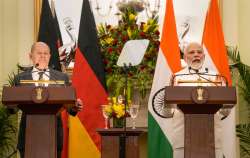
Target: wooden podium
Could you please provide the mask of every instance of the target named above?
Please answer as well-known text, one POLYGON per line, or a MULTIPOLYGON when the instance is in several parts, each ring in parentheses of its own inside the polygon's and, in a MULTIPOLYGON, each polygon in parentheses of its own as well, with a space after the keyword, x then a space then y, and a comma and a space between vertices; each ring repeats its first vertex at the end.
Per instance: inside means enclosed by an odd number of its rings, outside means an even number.
POLYGON ((185 158, 215 158, 215 147, 214 124, 214 115, 225 103, 228 108, 232 108, 236 102, 236 92, 235 88, 231 87, 207 87, 175 86, 168 86, 165 90, 165 102, 168 104, 177 104, 178 108, 184 113, 185 123, 184 152, 185 158))
POLYGON ((3 87, 2 97, 2 101, 7 107, 12 108, 17 106, 19 108, 26 114, 25 144, 25 158, 57 158, 57 138, 56 134, 57 120, 56 115, 62 107, 70 108, 70 106, 74 105, 76 100, 75 91, 73 87, 46 87, 20 86, 18 87, 3 87))
MULTIPOLYGON (((101 136, 101 158, 119 158, 120 148, 120 146, 119 137, 124 134, 124 129, 122 128, 112 128, 108 129, 97 129, 97 131, 101 136)), ((127 128, 126 131, 126 158, 139 158, 140 154, 139 149, 139 137, 147 132, 147 130, 148 129, 140 127, 142 128, 130 129, 132 128, 127 128)))

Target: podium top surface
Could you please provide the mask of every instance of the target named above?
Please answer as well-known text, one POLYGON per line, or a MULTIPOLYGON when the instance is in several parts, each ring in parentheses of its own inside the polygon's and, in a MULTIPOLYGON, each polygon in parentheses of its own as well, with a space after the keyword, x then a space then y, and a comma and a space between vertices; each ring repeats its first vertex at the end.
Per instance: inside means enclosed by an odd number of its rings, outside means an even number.
MULTIPOLYGON (((34 104, 34 100, 32 98, 33 92, 34 94, 34 89, 38 87, 32 86, 17 86, 15 87, 3 87, 2 98, 2 100, 3 104, 7 105, 16 104, 34 104)), ((54 87, 50 86, 52 87, 41 87, 48 93, 48 97, 45 102, 42 103, 44 104, 75 104, 76 98, 75 90, 74 88, 70 86, 60 87, 54 87)))
MULTIPOLYGON (((207 87, 200 87, 203 88, 204 94, 206 94, 204 98, 207 99, 206 102, 206 104, 236 104, 237 102, 236 91, 235 87, 220 87, 211 86, 207 87)), ((196 92, 198 87, 196 86, 167 86, 165 89, 165 102, 169 104, 194 104, 193 96, 193 92, 196 92)))

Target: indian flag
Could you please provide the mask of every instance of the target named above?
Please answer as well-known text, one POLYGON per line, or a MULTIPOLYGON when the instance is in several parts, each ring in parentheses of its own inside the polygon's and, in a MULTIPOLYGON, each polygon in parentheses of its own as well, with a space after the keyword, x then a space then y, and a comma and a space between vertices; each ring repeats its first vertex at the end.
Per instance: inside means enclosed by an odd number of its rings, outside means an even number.
MULTIPOLYGON (((219 10, 217 0, 211 0, 210 3, 209 8, 207 12, 202 41, 204 47, 207 51, 207 55, 210 59, 211 57, 211 62, 207 67, 215 68, 213 69, 218 72, 217 73, 222 75, 226 77, 228 81, 229 86, 233 85, 232 84, 229 68, 228 63, 227 53, 226 49, 221 22, 219 14, 219 10)), ((222 149, 223 155, 227 158, 235 158, 236 156, 236 139, 235 126, 236 122, 235 117, 235 108, 233 108, 230 115, 225 119, 221 121, 222 127, 222 149)))
POLYGON ((173 128, 171 123, 172 119, 165 119, 160 117, 153 111, 152 104, 152 99, 155 93, 162 88, 168 85, 171 74, 176 72, 181 69, 180 56, 180 52, 178 44, 178 40, 175 19, 172 0, 167 0, 166 7, 165 17, 164 21, 162 34, 160 48, 157 60, 157 63, 155 71, 153 83, 149 100, 149 105, 148 110, 149 108, 148 123, 148 157, 151 158, 173 158, 173 152, 171 136, 173 134, 172 130, 173 128))
MULTIPOLYGON (((231 86, 231 81, 223 33, 221 25, 217 0, 206 0, 202 1, 192 0, 167 0, 166 3, 165 15, 162 30, 160 49, 158 56, 154 79, 148 105, 149 112, 148 123, 148 158, 170 158, 174 157, 173 152, 173 134, 174 136, 172 119, 167 119, 159 117, 153 110, 152 105, 152 99, 155 93, 169 84, 170 78, 174 72, 178 72, 181 68, 179 42, 199 42, 203 45, 206 55, 206 59, 204 66, 226 77, 231 86), (183 23, 186 28, 185 37, 183 35, 183 23)), ((233 108, 231 113, 225 120, 221 121, 222 127, 222 149, 223 155, 227 158, 232 158, 236 157, 235 118, 235 113, 233 108)))

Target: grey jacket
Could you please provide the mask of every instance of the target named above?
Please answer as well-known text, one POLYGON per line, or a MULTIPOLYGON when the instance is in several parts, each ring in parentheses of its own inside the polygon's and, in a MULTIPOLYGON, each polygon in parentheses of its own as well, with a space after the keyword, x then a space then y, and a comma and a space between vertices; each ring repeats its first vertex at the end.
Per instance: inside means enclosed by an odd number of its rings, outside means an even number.
MULTIPOLYGON (((21 157, 21 158, 24 157, 25 143, 25 137, 26 119, 26 114, 24 113, 23 112, 20 124, 18 139, 17 149, 19 150, 21 157)), ((67 74, 61 72, 56 70, 50 69, 49 70, 50 74, 49 76, 50 80, 55 81, 55 84, 49 85, 50 86, 63 86, 61 85, 56 85, 56 80, 62 80, 64 81, 66 86, 69 86, 69 79, 67 75, 67 74)), ((57 149, 58 155, 62 155, 59 153, 62 151, 63 143, 63 128, 62 123, 61 116, 60 114, 57 118, 57 149)), ((15 84, 15 86, 35 86, 32 84, 28 84, 22 85, 20 84, 20 80, 32 80, 32 69, 27 71, 26 71, 19 74, 15 76, 14 80, 15 84)), ((69 113, 74 116, 76 115, 76 112, 74 112, 70 110, 68 110, 69 113)))

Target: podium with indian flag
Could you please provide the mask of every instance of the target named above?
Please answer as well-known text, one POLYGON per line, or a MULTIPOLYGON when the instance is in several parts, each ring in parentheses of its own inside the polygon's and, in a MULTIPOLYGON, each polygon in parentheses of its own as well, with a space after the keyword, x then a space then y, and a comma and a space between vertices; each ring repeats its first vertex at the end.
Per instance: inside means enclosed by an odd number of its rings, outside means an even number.
MULTIPOLYGON (((174 134, 172 119, 167 119, 159 117, 154 111, 152 107, 152 100, 155 93, 166 86, 170 85, 169 81, 172 75, 182 69, 181 64, 181 59, 179 45, 178 33, 176 21, 178 21, 177 13, 184 14, 188 14, 187 9, 190 5, 192 10, 202 8, 201 3, 207 3, 207 9, 206 6, 204 17, 201 17, 205 24, 201 24, 198 42, 202 43, 206 54, 207 62, 203 63, 209 68, 226 77, 229 82, 229 86, 231 86, 231 81, 224 38, 220 18, 217 0, 200 1, 190 0, 167 0, 166 3, 165 15, 162 29, 160 49, 158 56, 156 68, 148 106, 149 111, 148 126, 148 157, 152 158, 156 157, 161 158, 183 158, 183 156, 174 155, 174 149, 173 144, 175 143, 173 138, 174 134), (181 11, 177 11, 178 6, 181 11), (196 7, 192 6, 196 5, 196 7)), ((225 157, 230 158, 236 157, 235 126, 235 116, 234 109, 232 109, 231 114, 226 119, 221 121, 223 134, 222 138, 222 153, 225 157)), ((200 14, 193 14, 194 17, 201 16, 200 14)), ((193 42, 192 40, 188 39, 187 42, 193 42)), ((190 27, 195 26, 191 22, 190 27)))

